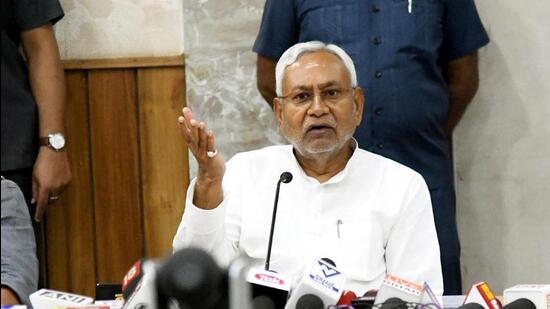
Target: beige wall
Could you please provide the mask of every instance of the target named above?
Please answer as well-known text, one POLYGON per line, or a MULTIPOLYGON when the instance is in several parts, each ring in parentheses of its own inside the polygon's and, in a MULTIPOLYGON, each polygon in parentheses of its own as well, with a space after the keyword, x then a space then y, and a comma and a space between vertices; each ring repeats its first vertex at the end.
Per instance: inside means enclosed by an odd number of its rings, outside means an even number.
POLYGON ((454 137, 454 148, 459 227, 462 244, 464 286, 468 287, 475 282, 486 279, 499 295, 503 288, 519 283, 550 283, 550 62, 548 58, 550 51, 550 2, 537 0, 516 1, 512 0, 487 1, 477 0, 478 9, 491 38, 491 44, 480 51, 480 67, 481 79, 480 90, 456 131, 454 137))
POLYGON ((182 0, 60 0, 66 16, 56 25, 56 35, 59 42, 61 57, 67 59, 109 58, 151 56, 167 56, 183 54, 183 24, 182 17, 183 13, 182 0))

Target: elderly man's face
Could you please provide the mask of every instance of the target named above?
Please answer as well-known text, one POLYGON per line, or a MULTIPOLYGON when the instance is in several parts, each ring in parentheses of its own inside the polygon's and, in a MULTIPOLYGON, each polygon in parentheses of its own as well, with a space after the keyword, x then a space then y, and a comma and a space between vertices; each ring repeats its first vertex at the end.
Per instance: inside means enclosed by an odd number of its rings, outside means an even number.
POLYGON ((361 120, 363 105, 363 94, 360 88, 351 88, 351 84, 349 74, 345 66, 336 55, 326 52, 314 52, 301 55, 295 63, 287 67, 282 82, 282 97, 275 99, 275 111, 281 132, 295 148, 301 154, 307 157, 324 154, 330 154, 341 151, 350 139, 361 120))

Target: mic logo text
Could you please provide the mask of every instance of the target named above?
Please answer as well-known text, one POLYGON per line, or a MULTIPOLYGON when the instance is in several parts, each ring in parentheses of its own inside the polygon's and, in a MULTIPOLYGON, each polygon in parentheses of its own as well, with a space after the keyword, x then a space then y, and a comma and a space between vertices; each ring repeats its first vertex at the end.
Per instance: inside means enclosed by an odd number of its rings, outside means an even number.
POLYGON ((45 291, 39 295, 42 296, 54 299, 76 303, 80 303, 86 301, 87 299, 83 297, 76 295, 62 293, 58 292, 50 291, 45 291))
POLYGON ((320 261, 318 262, 321 268, 323 275, 327 278, 334 276, 340 275, 341 273, 334 268, 320 261))
POLYGON ((122 289, 125 290, 128 285, 140 272, 141 271, 140 268, 141 261, 137 261, 132 267, 126 274, 123 279, 122 285, 122 289))
POLYGON ((327 279, 317 274, 311 274, 309 275, 311 279, 319 284, 324 287, 334 291, 334 292, 338 292, 339 289, 337 288, 333 282, 331 282, 327 279))
POLYGON ((274 276, 271 276, 263 274, 256 274, 255 277, 256 278, 261 281, 277 285, 282 285, 285 283, 284 280, 278 278, 274 276))

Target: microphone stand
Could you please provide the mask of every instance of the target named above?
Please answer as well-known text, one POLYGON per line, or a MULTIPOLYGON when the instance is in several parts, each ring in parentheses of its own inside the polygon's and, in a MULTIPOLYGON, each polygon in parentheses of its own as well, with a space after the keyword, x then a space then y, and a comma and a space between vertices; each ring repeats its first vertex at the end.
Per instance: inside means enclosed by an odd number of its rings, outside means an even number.
POLYGON ((280 177, 277 183, 276 191, 275 195, 272 219, 269 238, 267 254, 265 265, 265 270, 269 272, 272 245, 274 230, 275 223, 279 196, 280 186, 281 183, 289 183, 293 178, 291 172, 283 172, 280 177))

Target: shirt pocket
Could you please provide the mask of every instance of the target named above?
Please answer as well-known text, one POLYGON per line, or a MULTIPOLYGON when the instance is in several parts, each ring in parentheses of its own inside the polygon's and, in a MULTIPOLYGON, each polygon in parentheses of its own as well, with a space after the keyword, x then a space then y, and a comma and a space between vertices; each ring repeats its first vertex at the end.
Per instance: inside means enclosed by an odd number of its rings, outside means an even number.
POLYGON ((413 53, 430 53, 437 55, 443 40, 443 21, 444 5, 442 0, 392 0, 390 4, 391 6, 391 16, 392 20, 391 27, 391 34, 398 52, 413 53), (409 3, 412 5, 409 12, 409 3))
POLYGON ((355 280, 369 282, 380 276, 386 269, 384 259, 384 243, 383 232, 378 224, 370 222, 346 222, 344 221, 340 224, 338 233, 339 235, 339 248, 338 259, 336 266, 349 278, 355 280))
POLYGON ((343 48, 350 55, 357 53, 359 28, 359 16, 358 1, 352 0, 304 0, 298 9, 298 20, 300 25, 299 38, 301 42, 316 40, 337 45, 343 48))

